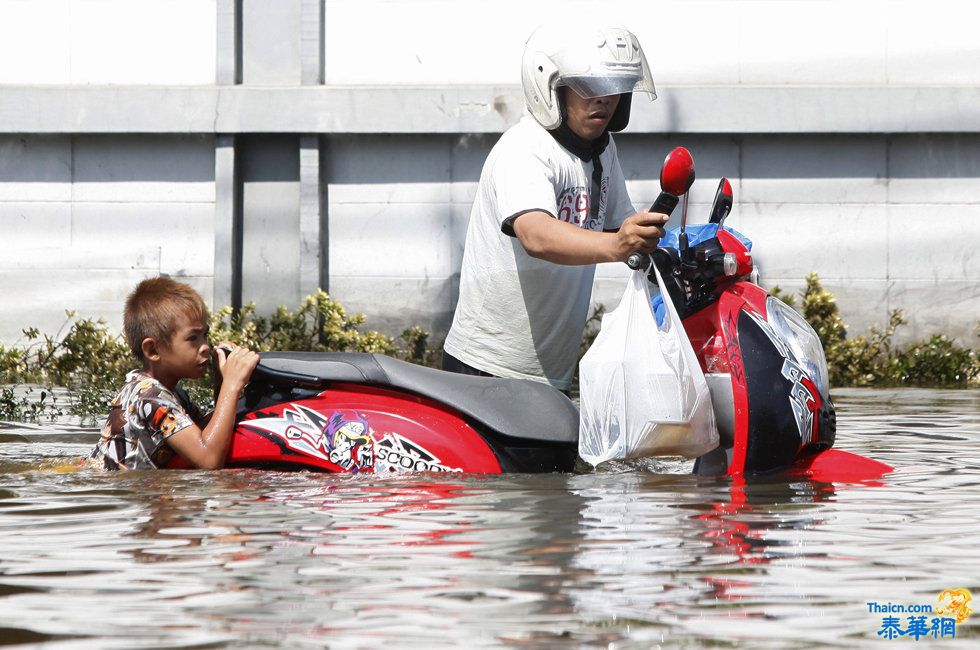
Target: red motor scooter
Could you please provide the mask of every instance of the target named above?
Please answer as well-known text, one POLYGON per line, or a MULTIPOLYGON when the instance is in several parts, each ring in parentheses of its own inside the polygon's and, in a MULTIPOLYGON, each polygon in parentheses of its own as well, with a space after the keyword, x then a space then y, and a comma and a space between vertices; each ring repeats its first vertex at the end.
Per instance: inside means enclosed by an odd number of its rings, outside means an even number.
POLYGON ((405 362, 381 354, 280 352, 263 354, 239 403, 236 424, 226 466, 278 470, 311 470, 333 472, 464 472, 483 473, 571 471, 577 458, 578 411, 567 396, 547 384, 526 380, 489 378, 457 374, 405 362))
MULTIPOLYGON (((572 471, 577 459, 579 414, 571 400, 550 385, 526 380, 468 376, 415 365, 375 353, 263 353, 241 400, 226 466, 278 470, 309 470, 333 472, 468 472, 483 473, 572 471)), ((752 259, 747 240, 721 226, 732 206, 731 183, 722 178, 708 224, 692 244, 686 230, 686 196, 694 177, 694 162, 686 149, 678 148, 667 157, 660 177, 663 191, 651 210, 669 214, 685 195, 685 216, 677 238, 668 237, 653 256, 707 376, 722 445, 697 460, 695 470, 699 474, 806 472, 828 481, 879 477, 892 468, 876 461, 831 449, 835 435, 835 412, 828 393, 826 365, 818 338, 798 314, 751 281, 752 259)), ((634 269, 650 263, 649 257, 636 255, 629 260, 634 269)), ((178 456, 170 466, 187 466, 178 456)))

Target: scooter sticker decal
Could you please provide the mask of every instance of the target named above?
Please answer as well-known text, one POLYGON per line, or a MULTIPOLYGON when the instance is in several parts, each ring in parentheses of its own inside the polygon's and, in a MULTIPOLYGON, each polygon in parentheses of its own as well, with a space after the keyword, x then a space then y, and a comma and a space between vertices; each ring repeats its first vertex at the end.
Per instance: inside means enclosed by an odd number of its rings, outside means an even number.
POLYGON ((747 313, 771 341, 778 352, 785 359, 781 371, 782 376, 793 383, 789 396, 790 404, 801 441, 801 447, 811 443, 816 432, 817 420, 814 415, 820 408, 820 400, 816 386, 805 369, 794 360, 794 355, 783 340, 779 337, 766 320, 754 313, 747 311, 747 313))
POLYGON ((293 402, 283 410, 281 416, 242 421, 240 425, 281 442, 293 451, 331 462, 343 470, 356 473, 361 471, 388 472, 463 472, 461 468, 447 466, 432 452, 397 433, 387 432, 378 440, 378 434, 371 428, 367 416, 354 412, 334 411, 329 418, 317 411, 293 402))
POLYGON ((346 418, 341 412, 334 412, 330 418, 323 437, 330 446, 329 460, 345 470, 356 472, 374 466, 373 441, 371 437, 367 419, 357 415, 350 419, 346 418))
POLYGON ((376 473, 389 472, 423 471, 434 472, 462 472, 462 468, 455 468, 442 464, 440 459, 424 448, 395 433, 387 433, 380 442, 376 443, 376 473))
POLYGON ((332 462, 344 470, 355 472, 372 468, 374 464, 373 441, 367 419, 358 415, 347 417, 340 412, 334 412, 328 420, 319 412, 294 403, 282 410, 282 416, 243 421, 240 425, 263 435, 270 435, 285 443, 288 448, 296 452, 332 462))
POLYGON ((790 359, 785 359, 781 371, 783 377, 793 382, 789 397, 794 416, 801 440, 801 446, 805 446, 811 442, 814 434, 816 421, 814 415, 817 403, 815 386, 803 368, 790 359))
POLYGON ((744 372, 740 349, 736 336, 737 326, 735 319, 736 312, 733 311, 728 314, 727 319, 722 321, 722 325, 727 343, 727 352, 729 360, 729 367, 731 375, 739 385, 744 386, 745 382, 744 372))

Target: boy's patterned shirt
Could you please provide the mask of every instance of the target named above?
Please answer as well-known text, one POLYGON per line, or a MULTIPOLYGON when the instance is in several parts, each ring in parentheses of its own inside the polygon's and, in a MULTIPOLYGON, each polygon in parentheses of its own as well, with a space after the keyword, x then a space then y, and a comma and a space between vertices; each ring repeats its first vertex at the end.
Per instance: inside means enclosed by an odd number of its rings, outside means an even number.
POLYGON ((134 370, 127 374, 125 384, 112 402, 110 413, 102 430, 100 439, 90 456, 105 470, 130 469, 152 469, 165 467, 176 453, 167 443, 167 438, 190 425, 201 422, 201 413, 181 389, 170 390, 141 370, 134 370))

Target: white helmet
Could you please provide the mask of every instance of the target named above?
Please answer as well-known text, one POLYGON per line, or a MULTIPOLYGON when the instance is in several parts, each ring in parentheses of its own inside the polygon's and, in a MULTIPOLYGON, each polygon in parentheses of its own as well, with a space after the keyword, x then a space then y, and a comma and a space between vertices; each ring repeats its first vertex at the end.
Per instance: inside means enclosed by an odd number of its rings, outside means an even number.
POLYGON ((556 128, 562 123, 562 112, 556 87, 567 85, 584 98, 621 94, 622 98, 607 129, 611 131, 621 131, 628 124, 632 92, 646 92, 651 101, 657 97, 651 73, 641 47, 636 37, 624 27, 576 28, 546 26, 534 31, 526 43, 522 64, 522 85, 527 106, 531 114, 540 125, 549 130, 556 128))

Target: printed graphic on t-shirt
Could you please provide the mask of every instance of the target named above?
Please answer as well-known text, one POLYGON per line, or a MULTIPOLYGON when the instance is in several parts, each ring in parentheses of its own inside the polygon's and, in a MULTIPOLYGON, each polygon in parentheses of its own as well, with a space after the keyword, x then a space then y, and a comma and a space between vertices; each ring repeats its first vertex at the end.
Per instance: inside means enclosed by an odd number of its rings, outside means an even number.
POLYGON ((106 470, 129 469, 148 469, 164 467, 176 453, 166 442, 171 435, 202 419, 200 411, 186 399, 186 395, 178 390, 172 391, 141 371, 137 370, 127 374, 125 384, 113 400, 108 418, 101 432, 99 441, 90 456, 106 470))
POLYGON ((602 230, 604 222, 604 218, 607 211, 607 194, 609 181, 609 177, 603 176, 601 183, 598 209, 596 212, 596 216, 590 219, 586 226, 587 230, 595 231, 602 230))
POLYGON ((559 220, 578 226, 580 226, 587 220, 589 209, 589 197, 587 189, 583 187, 565 188, 560 195, 558 201, 558 211, 557 216, 559 220))
POLYGON ((557 216, 559 220, 593 231, 601 230, 606 207, 606 200, 608 185, 608 177, 604 177, 602 182, 599 200, 599 210, 595 217, 590 218, 590 198, 588 189, 582 186, 564 189, 558 197, 558 212, 557 216))

